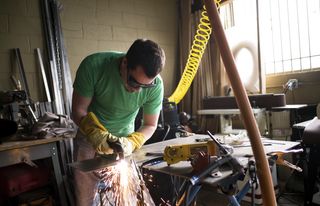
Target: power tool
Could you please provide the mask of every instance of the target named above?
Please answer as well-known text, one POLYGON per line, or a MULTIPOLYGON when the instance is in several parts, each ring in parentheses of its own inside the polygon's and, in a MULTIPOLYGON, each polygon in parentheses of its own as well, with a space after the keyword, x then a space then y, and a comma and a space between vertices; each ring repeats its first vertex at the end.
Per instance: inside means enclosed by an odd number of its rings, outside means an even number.
POLYGON ((163 157, 164 161, 166 161, 168 165, 174 164, 179 162, 182 161, 192 160, 196 158, 197 158, 200 153, 205 154, 208 156, 213 156, 217 155, 216 145, 214 141, 208 140, 210 141, 202 142, 196 142, 191 144, 171 145, 165 147, 163 157))
POLYGON ((117 159, 124 159, 124 150, 120 142, 118 141, 114 142, 110 142, 108 141, 109 146, 114 150, 114 154, 118 155, 117 156, 117 159))

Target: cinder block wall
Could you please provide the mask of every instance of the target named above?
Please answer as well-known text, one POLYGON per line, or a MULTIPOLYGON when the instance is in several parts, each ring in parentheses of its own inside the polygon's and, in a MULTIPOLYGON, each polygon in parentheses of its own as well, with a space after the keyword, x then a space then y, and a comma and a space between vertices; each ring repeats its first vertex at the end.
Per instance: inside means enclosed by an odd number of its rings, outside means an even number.
MULTIPOLYGON (((63 7, 61 14, 62 27, 70 66, 73 79, 80 63, 83 58, 88 55, 95 52, 112 50, 121 51, 126 51, 135 39, 140 38, 147 38, 158 42, 165 51, 167 59, 166 65, 162 75, 165 85, 165 95, 169 96, 175 88, 175 72, 177 61, 177 23, 178 19, 177 10, 177 0, 65 0, 61 0, 63 7)), ((9 77, 13 74, 19 79, 18 71, 12 59, 12 48, 20 48, 32 99, 36 101, 40 100, 45 100, 42 81, 35 52, 35 48, 39 48, 43 51, 45 47, 40 10, 39 0, 0 0, 0 91, 10 90, 14 88, 9 77)))

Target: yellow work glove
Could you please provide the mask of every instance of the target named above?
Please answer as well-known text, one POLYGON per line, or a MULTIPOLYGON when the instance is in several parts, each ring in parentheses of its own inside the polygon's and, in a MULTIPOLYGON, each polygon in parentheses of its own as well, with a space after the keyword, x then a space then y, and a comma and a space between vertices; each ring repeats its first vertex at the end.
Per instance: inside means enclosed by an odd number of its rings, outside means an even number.
POLYGON ((130 134, 127 137, 127 138, 132 144, 134 148, 134 150, 139 149, 142 147, 142 146, 147 140, 142 133, 138 132, 134 132, 130 134))
POLYGON ((91 143, 94 148, 98 153, 103 154, 111 154, 115 152, 113 150, 108 143, 108 141, 115 142, 118 140, 118 137, 114 136, 110 133, 107 130, 99 121, 95 114, 91 112, 89 112, 81 121, 79 127, 80 131, 85 135, 86 135, 88 142, 91 143))
POLYGON ((131 155, 133 151, 142 147, 142 146, 146 141, 146 139, 142 133, 138 132, 134 132, 125 137, 119 137, 117 140, 113 139, 113 141, 111 139, 110 142, 116 141, 119 141, 121 144, 124 151, 124 155, 126 156, 131 155))

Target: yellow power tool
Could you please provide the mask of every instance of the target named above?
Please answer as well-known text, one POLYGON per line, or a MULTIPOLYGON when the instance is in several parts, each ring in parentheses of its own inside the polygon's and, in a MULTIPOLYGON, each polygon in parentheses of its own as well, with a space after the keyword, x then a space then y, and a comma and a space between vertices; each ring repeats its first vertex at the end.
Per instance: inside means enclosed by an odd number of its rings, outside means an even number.
POLYGON ((210 156, 213 156, 217 154, 216 146, 215 142, 211 141, 206 141, 208 142, 198 142, 190 144, 172 145, 166 146, 163 156, 164 161, 166 161, 168 165, 174 164, 183 161, 191 160, 197 156, 200 152, 205 153, 210 156))

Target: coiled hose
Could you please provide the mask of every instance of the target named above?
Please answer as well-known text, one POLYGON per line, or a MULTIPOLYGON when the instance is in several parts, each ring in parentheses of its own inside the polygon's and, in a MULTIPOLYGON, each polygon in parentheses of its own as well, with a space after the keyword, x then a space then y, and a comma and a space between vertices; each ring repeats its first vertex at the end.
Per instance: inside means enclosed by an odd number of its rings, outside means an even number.
MULTIPOLYGON (((204 5, 204 10, 201 14, 200 22, 197 29, 191 48, 184 71, 177 87, 172 95, 168 99, 169 102, 173 102, 178 104, 185 95, 189 88, 192 82, 199 67, 200 62, 205 49, 210 37, 212 30, 205 6, 204 5)), ((219 9, 221 0, 214 0, 219 9)))

